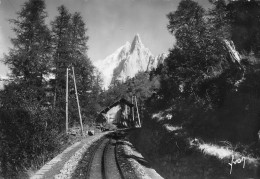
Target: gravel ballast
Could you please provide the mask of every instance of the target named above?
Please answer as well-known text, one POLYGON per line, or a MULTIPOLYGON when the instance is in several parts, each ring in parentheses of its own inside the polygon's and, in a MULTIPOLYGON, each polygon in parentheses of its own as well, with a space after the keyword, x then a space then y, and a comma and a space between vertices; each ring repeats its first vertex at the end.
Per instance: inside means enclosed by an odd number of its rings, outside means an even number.
POLYGON ((109 132, 105 132, 107 133, 101 133, 96 135, 92 137, 89 137, 89 140, 84 144, 82 148, 77 151, 70 159, 70 160, 66 162, 64 166, 58 175, 55 175, 54 179, 70 179, 77 166, 79 161, 81 160, 83 155, 90 146, 93 143, 99 139, 103 136, 109 132))

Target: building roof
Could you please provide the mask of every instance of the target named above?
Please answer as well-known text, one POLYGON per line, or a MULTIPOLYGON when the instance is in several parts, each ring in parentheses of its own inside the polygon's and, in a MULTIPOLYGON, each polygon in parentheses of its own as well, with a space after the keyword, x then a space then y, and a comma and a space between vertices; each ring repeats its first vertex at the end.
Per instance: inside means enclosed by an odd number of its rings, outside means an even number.
POLYGON ((112 108, 118 105, 118 104, 122 104, 123 103, 129 106, 129 107, 133 107, 134 105, 130 102, 123 98, 120 99, 116 101, 111 105, 107 107, 101 111, 100 110, 100 115, 102 113, 106 113, 107 112, 112 108))

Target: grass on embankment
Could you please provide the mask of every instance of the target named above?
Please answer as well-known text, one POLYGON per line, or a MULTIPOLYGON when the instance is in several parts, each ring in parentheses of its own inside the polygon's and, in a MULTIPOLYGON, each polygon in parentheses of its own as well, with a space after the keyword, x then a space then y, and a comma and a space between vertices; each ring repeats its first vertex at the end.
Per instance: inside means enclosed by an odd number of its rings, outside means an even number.
MULTIPOLYGON (((150 162, 152 166, 159 174, 165 178, 210 178, 259 178, 259 163, 257 156, 249 150, 250 146, 237 145, 227 142, 205 142, 201 139, 197 139, 193 136, 190 136, 186 130, 180 126, 172 126, 166 123, 158 123, 152 125, 146 126, 132 134, 130 138, 131 142, 135 145, 138 151, 150 162), (232 162, 232 156, 234 157, 232 162), (232 169, 230 168, 232 163, 232 169)), ((166 113, 158 113, 152 117, 162 120, 168 120, 171 116, 166 113)))
POLYGON ((97 133, 101 132, 100 130, 95 128, 96 127, 89 127, 88 125, 84 125, 83 127, 84 131, 84 136, 81 135, 81 130, 80 126, 74 126, 69 128, 68 135, 64 132, 60 133, 56 138, 56 140, 58 143, 58 148, 55 149, 52 153, 48 153, 48 158, 40 163, 33 165, 28 169, 27 168, 26 173, 21 173, 20 175, 26 176, 22 178, 27 178, 34 175, 35 171, 36 172, 43 166, 55 157, 62 152, 67 148, 75 143, 80 141, 87 137, 88 137, 88 130, 94 130, 96 134, 97 133))

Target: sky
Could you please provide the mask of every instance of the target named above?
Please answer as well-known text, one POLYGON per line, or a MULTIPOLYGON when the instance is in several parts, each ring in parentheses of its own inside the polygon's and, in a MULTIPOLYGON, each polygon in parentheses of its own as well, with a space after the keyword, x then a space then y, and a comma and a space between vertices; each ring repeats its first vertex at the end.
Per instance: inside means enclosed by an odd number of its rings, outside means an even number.
MULTIPOLYGON (((113 53, 118 48, 125 44, 128 40, 130 43, 133 39, 135 34, 139 34, 144 45, 155 55, 168 52, 168 49, 172 48, 175 41, 174 36, 169 33, 167 29, 168 20, 166 16, 168 13, 176 10, 180 1, 181 0, 45 0, 46 4, 46 10, 48 14, 48 18, 46 20, 46 24, 50 24, 58 14, 57 13, 57 7, 63 4, 68 8, 71 13, 80 12, 85 22, 88 29, 87 34, 89 37, 88 46, 89 48, 88 55, 92 61, 101 60, 113 53)), ((0 0, 0 58, 3 58, 3 53, 8 53, 9 48, 13 48, 10 39, 15 36, 12 30, 12 24, 8 23, 8 19, 15 19, 17 16, 16 12, 20 10, 22 5, 28 0, 0 0)), ((0 76, 6 75, 8 72, 8 68, 0 62, 0 76)), ((208 9, 209 5, 208 0, 195 0, 204 7, 208 9)))

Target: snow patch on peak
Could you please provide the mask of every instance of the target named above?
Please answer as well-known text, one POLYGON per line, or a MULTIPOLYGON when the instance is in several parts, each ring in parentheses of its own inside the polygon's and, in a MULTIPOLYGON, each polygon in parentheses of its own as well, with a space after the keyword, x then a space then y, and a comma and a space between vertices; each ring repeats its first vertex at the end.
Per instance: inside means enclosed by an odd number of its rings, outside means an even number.
POLYGON ((128 40, 124 46, 130 47, 131 45, 129 41, 128 40))

